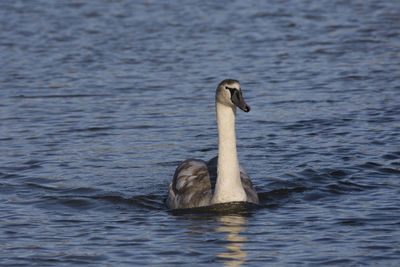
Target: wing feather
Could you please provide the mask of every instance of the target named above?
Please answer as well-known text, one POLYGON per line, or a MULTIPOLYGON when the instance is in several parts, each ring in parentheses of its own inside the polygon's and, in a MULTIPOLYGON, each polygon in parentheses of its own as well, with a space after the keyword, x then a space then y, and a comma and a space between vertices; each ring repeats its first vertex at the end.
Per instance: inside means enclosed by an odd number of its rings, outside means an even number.
POLYGON ((182 162, 177 168, 172 181, 169 187, 169 194, 168 201, 170 208, 174 209, 181 208, 191 208, 195 207, 206 206, 210 204, 212 196, 212 192, 209 173, 206 163, 204 161, 196 159, 189 159, 182 162))
POLYGON ((240 176, 242 184, 247 196, 247 201, 250 202, 258 204, 259 203, 259 199, 257 193, 249 176, 241 165, 239 165, 240 171, 240 176))

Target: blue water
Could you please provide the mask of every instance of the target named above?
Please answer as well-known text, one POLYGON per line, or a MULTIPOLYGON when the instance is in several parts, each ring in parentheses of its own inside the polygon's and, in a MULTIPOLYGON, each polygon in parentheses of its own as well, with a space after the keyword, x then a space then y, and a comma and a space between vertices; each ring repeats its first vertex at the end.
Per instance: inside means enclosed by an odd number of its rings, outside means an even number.
POLYGON ((0 266, 59 266, 82 265, 105 266, 285 266, 289 265, 342 266, 399 266, 400 259, 400 4, 396 1, 208 1, 199 3, 195 1, 39 1, 20 1, 0 2, 0 229, 0 266), (238 79, 241 83, 246 101, 253 109, 250 113, 238 112, 237 131, 239 160, 252 178, 261 199, 260 207, 209 209, 185 212, 170 212, 164 205, 168 186, 179 161, 192 157, 208 160, 218 152, 214 105, 215 87, 224 78, 238 79))

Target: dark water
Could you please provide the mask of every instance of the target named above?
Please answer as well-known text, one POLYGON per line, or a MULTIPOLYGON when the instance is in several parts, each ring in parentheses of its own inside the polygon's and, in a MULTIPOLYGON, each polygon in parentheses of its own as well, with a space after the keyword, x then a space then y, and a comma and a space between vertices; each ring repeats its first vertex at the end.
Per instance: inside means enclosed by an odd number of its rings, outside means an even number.
POLYGON ((399 266, 400 258, 400 3, 396 1, 209 1, 200 3, 193 1, 0 1, 0 264, 4 266, 68 266, 74 264, 101 266, 174 266, 178 265, 245 266, 324 265, 347 266, 368 265, 399 266), (214 91, 217 83, 226 78, 239 79, 245 89, 244 95, 252 110, 249 114, 238 113, 237 127, 239 158, 255 184, 261 199, 261 207, 208 209, 188 212, 169 212, 163 204, 177 162, 189 157, 208 159, 216 155, 217 139, 214 109, 214 91))

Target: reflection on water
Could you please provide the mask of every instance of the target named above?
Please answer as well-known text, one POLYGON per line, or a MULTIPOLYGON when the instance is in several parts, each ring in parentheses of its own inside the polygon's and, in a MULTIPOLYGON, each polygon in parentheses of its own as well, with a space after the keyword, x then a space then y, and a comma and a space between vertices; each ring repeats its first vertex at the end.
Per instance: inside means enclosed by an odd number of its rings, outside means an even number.
POLYGON ((216 230, 218 232, 227 232, 226 241, 227 239, 228 243, 225 247, 228 251, 226 252, 217 254, 218 257, 222 259, 226 266, 239 266, 245 262, 245 258, 249 254, 241 249, 246 242, 248 237, 239 236, 240 233, 245 231, 246 227, 243 225, 248 222, 244 217, 237 215, 231 215, 229 216, 221 216, 218 220, 222 225, 217 227, 216 230))

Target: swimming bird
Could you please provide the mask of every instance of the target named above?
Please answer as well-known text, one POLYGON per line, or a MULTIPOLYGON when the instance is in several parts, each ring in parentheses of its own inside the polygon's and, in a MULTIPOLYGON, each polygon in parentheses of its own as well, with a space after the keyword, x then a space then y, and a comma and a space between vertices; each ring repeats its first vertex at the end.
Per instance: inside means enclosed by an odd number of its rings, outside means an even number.
POLYGON ((235 128, 236 106, 245 112, 249 112, 250 108, 243 99, 242 92, 239 81, 232 79, 226 79, 218 84, 215 97, 218 132, 218 156, 213 158, 207 162, 197 159, 188 159, 184 161, 177 167, 172 180, 169 186, 169 195, 167 203, 171 209, 192 208, 206 206, 220 203, 235 202, 246 202, 259 203, 258 196, 248 175, 239 163, 237 153, 235 128))

